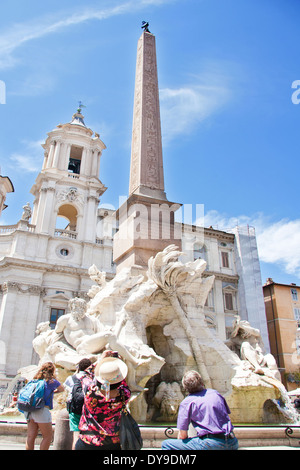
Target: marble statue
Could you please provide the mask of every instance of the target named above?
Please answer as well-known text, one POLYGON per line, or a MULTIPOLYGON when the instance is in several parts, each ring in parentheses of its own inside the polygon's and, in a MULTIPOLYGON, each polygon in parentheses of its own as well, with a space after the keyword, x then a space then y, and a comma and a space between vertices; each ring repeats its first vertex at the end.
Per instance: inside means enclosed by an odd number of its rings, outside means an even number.
POLYGON ((155 421, 176 422, 179 406, 184 397, 178 382, 167 383, 162 381, 157 387, 155 395, 152 400, 153 409, 151 411, 151 419, 155 418, 155 421), (158 416, 156 418, 155 416, 155 412, 158 412, 158 416))
POLYGON ((52 336, 53 336, 53 331, 50 327, 50 323, 51 322, 47 321, 41 323, 37 325, 36 334, 37 336, 34 338, 33 343, 33 347, 36 352, 39 356, 41 358, 45 357, 46 351, 47 349, 50 344, 52 336))
POLYGON ((32 213, 32 211, 29 202, 27 202, 26 205, 23 206, 23 211, 21 219, 27 221, 29 221, 31 217, 32 213))
POLYGON ((87 294, 90 301, 79 298, 70 299, 68 313, 60 317, 54 330, 50 329, 48 321, 38 325, 36 337, 33 342, 34 349, 40 357, 40 361, 50 360, 68 375, 72 374, 81 358, 90 357, 94 362, 104 350, 109 348, 118 351, 128 365, 128 383, 133 392, 130 408, 132 413, 140 423, 155 419, 170 422, 174 420, 182 397, 181 380, 186 370, 197 369, 203 377, 206 386, 219 390, 225 397, 232 411, 232 419, 236 422, 261 422, 263 418, 263 407, 267 399, 277 400, 285 391, 273 356, 264 353, 260 332, 247 322, 237 318, 230 338, 226 344, 206 322, 204 311, 205 302, 214 282, 214 276, 203 276, 207 263, 201 259, 186 263, 180 261, 182 254, 175 245, 171 245, 149 259, 147 271, 133 271, 129 268, 123 268, 111 281, 106 281, 105 273, 101 273, 94 264, 90 267, 89 274, 94 284, 87 294))
POLYGON ((51 330, 48 322, 44 322, 39 324, 36 332, 37 336, 33 341, 33 346, 35 350, 41 358, 40 363, 49 360, 60 366, 71 370, 75 370, 78 363, 82 358, 87 357, 96 361, 98 355, 106 348, 118 351, 128 365, 129 371, 129 380, 132 391, 139 391, 144 390, 134 382, 134 369, 148 360, 130 354, 129 348, 118 340, 119 333, 126 320, 125 314, 122 315, 119 322, 113 328, 102 326, 99 320, 95 317, 87 314, 87 304, 85 300, 80 298, 74 298, 69 301, 69 313, 60 317, 56 325, 55 330, 51 330))
MULTIPOLYGON (((201 348, 194 330, 188 318, 187 312, 183 309, 182 304, 179 299, 180 286, 188 279, 189 275, 194 276, 196 275, 201 276, 206 267, 206 262, 201 259, 185 264, 185 265, 178 261, 179 256, 185 254, 178 251, 174 245, 170 245, 166 249, 159 253, 154 257, 150 258, 148 265, 148 276, 160 287, 167 297, 171 304, 177 316, 189 342, 197 365, 203 379, 208 387, 212 384, 202 355, 201 348)), ((214 276, 211 276, 202 282, 197 293, 198 303, 203 307, 214 282, 214 276)))
POLYGON ((259 329, 252 327, 248 321, 241 320, 239 316, 238 316, 234 323, 230 339, 227 343, 230 346, 234 348, 241 359, 247 361, 252 366, 254 373, 262 375, 268 375, 281 382, 281 377, 274 357, 273 355, 264 353, 264 347, 259 329))

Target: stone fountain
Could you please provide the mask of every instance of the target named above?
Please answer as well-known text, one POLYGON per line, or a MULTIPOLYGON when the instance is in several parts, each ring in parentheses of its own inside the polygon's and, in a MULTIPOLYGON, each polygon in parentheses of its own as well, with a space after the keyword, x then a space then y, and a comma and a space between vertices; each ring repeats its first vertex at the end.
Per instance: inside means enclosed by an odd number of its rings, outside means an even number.
MULTIPOLYGON (((283 385, 273 356, 264 353, 259 330, 252 328, 248 322, 236 319, 230 339, 225 344, 205 322, 204 307, 209 292, 213 286, 214 276, 202 277, 206 267, 205 261, 201 259, 184 264, 178 260, 182 254, 173 244, 149 259, 147 272, 134 276, 129 268, 121 271, 108 283, 103 274, 93 265, 89 270, 89 274, 94 283, 88 293, 89 301, 79 298, 71 299, 69 303, 70 312, 58 320, 55 330, 51 330, 48 322, 38 325, 36 337, 32 344, 40 359, 40 364, 49 360, 55 363, 61 381, 74 372, 80 359, 88 357, 95 361, 105 348, 117 350, 129 367, 128 382, 133 393, 130 405, 131 412, 140 423, 158 421, 175 422, 179 405, 183 397, 181 378, 188 369, 196 369, 200 372, 207 386, 216 389, 225 396, 232 413, 232 421, 236 423, 261 423, 276 422, 274 416, 280 416, 281 422, 295 422, 295 415, 289 402, 289 398, 283 385)), ((19 371, 20 375, 30 378, 36 366, 30 366, 19 371)), ((58 408, 64 407, 64 399, 61 395, 58 408)))

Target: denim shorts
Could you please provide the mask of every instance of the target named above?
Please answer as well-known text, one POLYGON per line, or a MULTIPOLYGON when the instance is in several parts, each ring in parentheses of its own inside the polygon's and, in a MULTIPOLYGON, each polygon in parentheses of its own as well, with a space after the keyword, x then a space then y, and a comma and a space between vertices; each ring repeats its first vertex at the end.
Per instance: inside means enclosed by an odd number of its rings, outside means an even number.
POLYGON ((225 439, 211 436, 202 438, 200 437, 196 437, 184 439, 168 439, 162 442, 162 450, 188 450, 192 451, 197 450, 238 450, 238 441, 236 437, 229 437, 225 439))
POLYGON ((44 408, 26 413, 26 420, 28 421, 32 420, 37 423, 52 423, 52 416, 49 407, 45 406, 44 408))

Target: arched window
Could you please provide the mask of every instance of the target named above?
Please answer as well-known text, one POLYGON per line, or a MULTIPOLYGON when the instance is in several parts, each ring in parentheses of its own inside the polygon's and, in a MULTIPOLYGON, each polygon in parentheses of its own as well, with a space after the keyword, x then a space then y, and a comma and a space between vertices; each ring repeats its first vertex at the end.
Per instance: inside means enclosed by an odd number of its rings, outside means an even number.
POLYGON ((73 145, 71 147, 69 160, 68 167, 68 171, 75 174, 80 174, 81 163, 82 159, 83 148, 73 145))
POLYGON ((74 232, 76 232, 77 228, 77 216, 78 214, 76 208, 70 204, 65 204, 61 206, 60 205, 58 212, 57 211, 56 228, 56 235, 61 235, 66 232, 66 231, 71 233, 72 232, 75 236, 74 232))

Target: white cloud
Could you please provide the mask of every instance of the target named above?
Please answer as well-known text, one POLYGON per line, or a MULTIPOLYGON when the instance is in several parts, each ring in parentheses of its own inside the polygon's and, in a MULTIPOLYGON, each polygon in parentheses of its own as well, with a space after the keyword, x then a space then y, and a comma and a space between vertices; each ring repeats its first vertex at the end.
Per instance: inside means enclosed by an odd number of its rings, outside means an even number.
POLYGON ((226 231, 238 225, 241 226, 249 225, 253 226, 253 220, 258 221, 263 218, 263 214, 259 214, 252 218, 244 215, 236 217, 232 216, 228 216, 228 214, 222 214, 216 210, 210 210, 205 214, 204 221, 206 227, 211 226, 216 229, 226 231))
POLYGON ((28 173, 35 173, 40 171, 42 165, 43 159, 43 150, 41 145, 44 141, 23 141, 22 143, 25 150, 21 153, 16 153, 12 154, 10 158, 11 166, 16 171, 22 171, 28 173))
POLYGON ((179 135, 184 135, 189 134, 195 130, 198 124, 206 119, 221 109, 228 101, 231 95, 230 87, 222 72, 214 70, 214 72, 206 71, 199 77, 194 77, 194 83, 178 88, 165 88, 160 90, 161 117, 162 123, 162 129, 164 144, 169 142, 179 135))
POLYGON ((285 219, 274 222, 267 216, 261 213, 250 216, 243 215, 236 217, 230 217, 226 214, 222 214, 214 210, 209 212, 204 216, 205 227, 212 226, 217 229, 222 230, 228 230, 237 225, 243 226, 245 225, 254 226, 256 233, 259 256, 261 261, 277 265, 284 269, 287 274, 291 274, 300 278, 300 219, 291 220, 285 219))
POLYGON ((39 72, 30 74, 30 75, 22 80, 15 82, 14 87, 14 91, 11 91, 7 94, 17 96, 38 96, 50 91, 54 88, 56 81, 55 77, 49 75, 49 73, 44 73, 40 70, 39 72))
POLYGON ((104 20, 112 17, 135 12, 141 10, 145 7, 154 6, 158 6, 169 3, 176 0, 141 0, 138 2, 134 0, 123 2, 119 2, 113 6, 101 9, 95 8, 83 7, 80 11, 68 13, 57 12, 56 17, 52 14, 47 17, 41 18, 36 18, 26 23, 19 23, 14 25, 0 35, 0 68, 6 68, 16 65, 17 61, 13 54, 18 48, 28 42, 60 31, 72 26, 91 20, 104 20), (62 18, 57 21, 57 17, 62 18))
POLYGON ((262 231, 258 231, 257 236, 257 241, 261 260, 270 263, 278 263, 284 266, 285 271, 290 274, 296 274, 300 279, 300 219, 290 221, 285 219, 266 227, 262 231))

